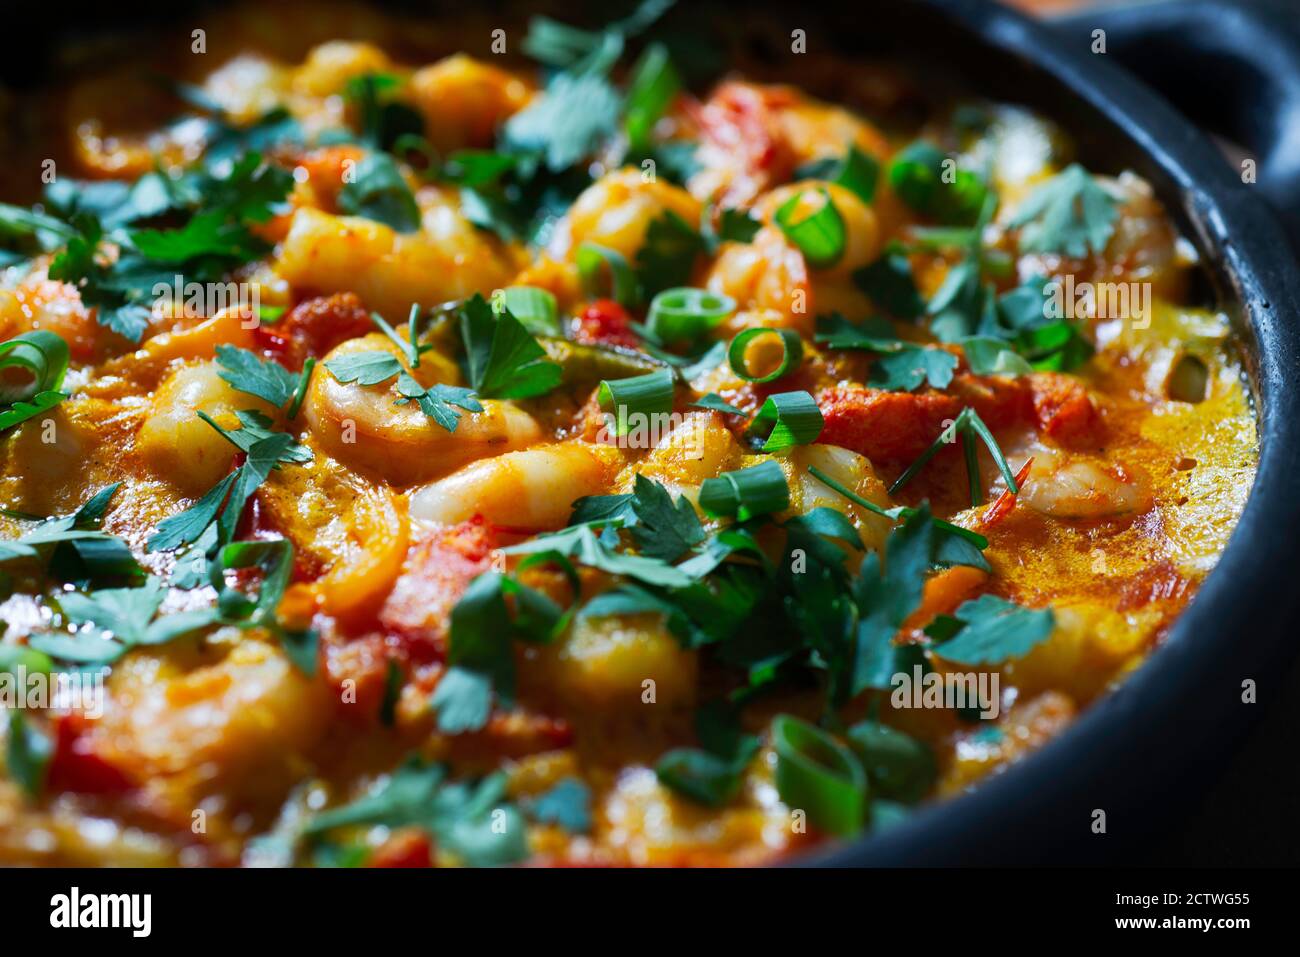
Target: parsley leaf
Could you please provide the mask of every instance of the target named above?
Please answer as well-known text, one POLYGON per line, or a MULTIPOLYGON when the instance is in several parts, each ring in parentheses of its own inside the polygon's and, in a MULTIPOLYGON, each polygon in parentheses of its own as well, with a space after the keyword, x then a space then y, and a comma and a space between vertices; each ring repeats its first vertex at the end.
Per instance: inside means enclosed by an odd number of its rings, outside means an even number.
POLYGON ((371 792, 346 805, 317 814, 306 822, 302 834, 314 839, 335 828, 362 825, 379 825, 391 828, 417 826, 432 835, 439 844, 470 866, 488 866, 514 863, 528 856, 525 823, 517 808, 506 801, 506 776, 499 771, 476 782, 449 781, 445 765, 427 764, 413 757, 371 792))
POLYGON ((870 384, 890 391, 913 391, 926 382, 932 388, 942 390, 950 384, 958 361, 957 356, 946 350, 937 348, 905 348, 879 357, 872 367, 869 379, 870 384))
POLYGON ((338 206, 345 212, 365 217, 383 223, 400 232, 409 233, 418 231, 421 221, 420 210, 411 191, 394 160, 384 153, 372 152, 363 157, 356 165, 352 181, 345 183, 338 196, 338 206))
POLYGON ((401 362, 390 353, 380 350, 355 353, 329 360, 324 365, 339 382, 345 383, 355 382, 364 386, 376 385, 404 372, 401 362))
POLYGON ((704 532, 694 508, 685 496, 679 496, 675 504, 667 489, 661 484, 638 473, 635 478, 634 495, 631 507, 638 520, 630 532, 644 556, 668 562, 674 562, 704 539, 704 532))
POLYGON ((441 384, 435 385, 426 389, 411 376, 403 372, 398 379, 396 388, 402 397, 396 401, 399 405, 413 400, 426 415, 447 431, 455 432, 461 414, 453 406, 472 412, 480 412, 484 410, 473 390, 441 384))
POLYGON ((291 461, 289 450, 296 444, 292 436, 285 433, 274 433, 250 445, 244 464, 223 479, 190 508, 161 522, 156 533, 149 540, 146 547, 149 552, 168 551, 195 542, 214 522, 218 522, 218 541, 230 542, 247 501, 280 461, 291 461))
POLYGON ((467 372, 475 393, 484 398, 526 398, 546 394, 559 384, 563 374, 562 366, 547 359, 547 353, 507 309, 496 315, 481 295, 476 294, 461 306, 458 312, 462 339, 465 347, 467 372))
POLYGON ((237 390, 265 400, 277 409, 283 409, 291 400, 297 387, 299 376, 273 360, 262 358, 249 350, 227 344, 218 344, 216 348, 216 358, 221 369, 219 376, 237 390))
POLYGON ((503 129, 503 144, 512 152, 541 154, 550 170, 554 172, 566 169, 590 154, 617 130, 622 103, 620 96, 603 76, 593 72, 574 75, 563 71, 554 77, 541 97, 508 120, 503 129))
POLYGON ((1104 250, 1114 230, 1118 215, 1118 202, 1083 167, 1075 163, 1039 187, 1022 202, 1011 222, 1012 226, 1021 227, 1019 246, 1022 251, 1059 253, 1075 258, 1086 257, 1090 251, 1098 255, 1104 250))
POLYGON ((558 825, 571 834, 585 834, 590 832, 592 824, 590 788, 580 779, 575 777, 565 777, 558 782, 550 790, 532 799, 524 805, 525 812, 536 821, 558 825))
POLYGON ((942 658, 961 664, 997 664, 1026 655, 1037 645, 1049 638, 1054 627, 1055 619, 1051 609, 1030 609, 990 594, 986 594, 963 603, 952 616, 940 616, 924 630, 936 643, 932 646, 934 653, 942 658))

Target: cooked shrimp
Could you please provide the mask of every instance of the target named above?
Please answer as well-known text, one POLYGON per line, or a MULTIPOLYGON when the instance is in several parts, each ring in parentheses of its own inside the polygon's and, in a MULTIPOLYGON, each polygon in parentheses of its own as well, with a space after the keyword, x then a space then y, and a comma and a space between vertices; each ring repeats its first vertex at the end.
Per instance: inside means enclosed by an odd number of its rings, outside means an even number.
MULTIPOLYGON (((340 382, 324 368, 314 376, 302 411, 313 436, 325 450, 347 464, 367 469, 401 486, 441 476, 471 461, 529 445, 541 438, 540 427, 531 416, 509 401, 482 400, 483 412, 463 412, 454 433, 433 422, 415 403, 399 404, 393 380, 370 386, 340 382)), ((345 342, 330 352, 325 362, 362 352, 387 351, 398 357, 398 349, 379 333, 345 342)), ((415 376, 425 386, 454 380, 454 365, 427 352, 415 376)))
POLYGON ((410 514, 414 520, 444 524, 456 524, 481 514, 490 524, 512 529, 536 531, 560 528, 569 519, 574 499, 607 491, 622 456, 613 446, 577 443, 543 445, 478 461, 411 494, 410 514))
POLYGON ((648 179, 640 169, 628 168, 607 174, 583 191, 560 224, 550 245, 551 255, 571 258, 579 245, 589 242, 609 248, 632 260, 641 249, 651 222, 668 212, 674 213, 694 229, 700 221, 701 205, 689 193, 661 179, 648 179))
POLYGON ((304 207, 296 210, 276 264, 277 273, 299 290, 318 293, 355 292, 369 307, 392 319, 401 319, 412 303, 433 304, 504 286, 517 271, 514 258, 503 254, 497 244, 463 218, 451 193, 424 188, 416 195, 424 218, 421 232, 401 235, 385 224, 358 217, 341 217, 304 207))
POLYGON ((694 502, 702 482, 736 467, 742 452, 734 436, 723 424, 721 414, 703 411, 693 411, 686 414, 679 425, 672 429, 641 462, 628 468, 620 478, 620 489, 631 490, 636 472, 664 484, 674 495, 685 494, 694 502))
POLYGON ((883 482, 877 477, 870 461, 858 453, 834 445, 815 444, 796 447, 790 455, 780 460, 790 481, 792 511, 802 515, 817 507, 828 507, 844 513, 852 519, 867 547, 881 550, 893 523, 863 507, 850 501, 812 475, 808 468, 814 467, 862 497, 884 508, 892 507, 883 482))
POLYGON ((408 93, 417 109, 424 115, 426 132, 433 146, 440 151, 490 146, 496 130, 508 118, 527 104, 533 93, 526 83, 507 72, 463 54, 457 54, 415 72, 409 82, 408 93))
POLYGON ((768 226, 759 230, 750 243, 728 243, 724 245, 706 277, 705 284, 710 291, 727 295, 735 300, 740 311, 770 311, 781 315, 784 326, 798 331, 807 338, 812 335, 816 310, 808 268, 802 254, 776 227, 768 226))
POLYGON ((1020 500, 1034 510, 1054 518, 1069 519, 1096 519, 1117 518, 1142 512, 1151 506, 1152 492, 1146 476, 1113 460, 1108 462, 1094 457, 1040 447, 1033 452, 1034 461, 1020 494, 1020 500))
POLYGON ((179 368, 168 377, 152 397, 149 413, 136 437, 136 449, 150 469, 159 477, 174 484, 187 495, 200 496, 214 485, 228 470, 237 451, 233 445, 196 414, 202 410, 225 428, 239 428, 234 412, 251 408, 271 416, 275 411, 269 404, 253 396, 237 391, 220 377, 217 363, 210 361, 200 361, 179 368))

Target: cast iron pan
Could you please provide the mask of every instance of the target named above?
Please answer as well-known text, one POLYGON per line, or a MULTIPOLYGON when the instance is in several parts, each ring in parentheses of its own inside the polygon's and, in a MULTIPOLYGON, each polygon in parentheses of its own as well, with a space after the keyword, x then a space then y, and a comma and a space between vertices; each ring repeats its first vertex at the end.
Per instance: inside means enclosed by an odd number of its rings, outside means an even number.
MULTIPOLYGON (((1190 0, 1079 14, 1053 24, 1039 23, 983 0, 876 0, 847 7, 752 0, 744 4, 682 3, 669 18, 689 33, 735 32, 760 15, 785 30, 806 29, 809 57, 829 47, 865 57, 881 54, 931 60, 936 71, 960 73, 973 93, 1025 104, 1057 120, 1077 139, 1084 164, 1111 174, 1130 167, 1151 181, 1168 209, 1202 252, 1216 297, 1233 316, 1244 347, 1262 437, 1259 470, 1244 514, 1219 564, 1160 649, 1117 690, 1092 705, 1066 732, 1042 749, 958 798, 929 805, 890 830, 795 861, 815 865, 902 865, 1071 862, 1112 859, 1147 836, 1185 800, 1205 790, 1236 739, 1282 687, 1283 668, 1297 650, 1292 621, 1300 591, 1291 582, 1300 547, 1300 287, 1296 259, 1278 218, 1300 224, 1300 40, 1286 28, 1297 20, 1293 5, 1246 10, 1232 0, 1190 0), (1246 148, 1258 161, 1258 182, 1248 185, 1189 118, 1246 148), (1121 61, 1152 81, 1186 111, 1185 117, 1121 67, 1121 61), (1259 704, 1242 704, 1243 681, 1254 680, 1259 704), (1091 53, 1095 29, 1106 30, 1107 53, 1091 53), (1106 833, 1092 832, 1097 809, 1106 812, 1106 833)), ((48 53, 64 35, 148 25, 144 7, 125 1, 36 25, 22 46, 0 66, 0 75, 20 87, 50 74, 48 53)), ((613 16, 606 3, 546 3, 547 12, 600 23, 613 16)), ((455 17, 455 5, 397 3, 404 11, 455 17)), ((193 19, 199 4, 172 4, 166 14, 193 19)), ((533 5, 507 4, 514 14, 533 5)))
POLYGON ((1278 219, 1300 220, 1300 42, 1292 32, 1297 14, 1280 21, 1266 8, 1244 9, 1228 0, 1162 3, 1082 13, 1050 26, 978 0, 919 0, 893 8, 885 28, 933 44, 963 64, 976 90, 1042 108, 1079 137, 1089 166, 1112 172, 1129 165, 1148 178, 1201 251, 1245 345, 1262 440, 1259 470, 1247 507, 1223 557, 1162 647, 1115 691, 1093 704, 1065 733, 1033 755, 953 801, 930 805, 894 829, 804 861, 824 865, 882 864, 1067 863, 1121 858, 1215 779, 1219 765, 1262 706, 1242 703, 1244 680, 1255 680, 1260 703, 1278 698, 1287 664, 1296 651, 1292 574, 1300 548, 1300 446, 1300 271, 1278 219), (1194 125, 1117 66, 1116 60, 1135 65, 1209 129, 1237 141, 1258 161, 1258 182, 1249 185, 1194 125), (1092 53, 1095 29, 1106 30, 1107 54, 1092 53), (1092 832, 1095 810, 1106 812, 1106 834, 1092 832))

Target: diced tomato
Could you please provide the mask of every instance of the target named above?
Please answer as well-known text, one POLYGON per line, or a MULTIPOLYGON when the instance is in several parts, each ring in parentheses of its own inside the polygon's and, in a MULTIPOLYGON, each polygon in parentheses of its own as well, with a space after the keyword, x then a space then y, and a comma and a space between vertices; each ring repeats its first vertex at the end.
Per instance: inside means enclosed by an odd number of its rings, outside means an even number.
POLYGON ((48 772, 47 787, 54 792, 72 792, 88 794, 109 794, 126 792, 137 786, 124 770, 106 760, 96 752, 86 733, 90 722, 82 716, 75 713, 56 718, 56 741, 48 772))
POLYGON ((340 343, 375 331, 369 315, 359 297, 352 293, 340 293, 329 296, 307 299, 292 308, 276 324, 260 325, 255 331, 256 338, 266 351, 291 369, 300 370, 308 357, 321 357, 340 343))
POLYGON ((397 831, 382 845, 376 850, 369 862, 369 866, 380 868, 426 868, 432 866, 433 845, 429 836, 421 830, 411 828, 397 831))
POLYGON ((765 87, 742 83, 723 83, 702 106, 688 106, 703 134, 705 161, 715 157, 731 168, 721 206, 745 206, 753 202, 759 194, 774 184, 788 179, 795 165, 795 157, 780 128, 778 112, 794 104, 793 97, 787 89, 780 87, 765 87))
POLYGON ((572 324, 572 334, 575 341, 587 344, 620 346, 630 348, 638 348, 639 339, 631 328, 631 318, 623 307, 614 300, 602 299, 592 302, 572 324))
POLYGON ((958 374, 946 391, 888 392, 859 385, 837 385, 817 395, 826 424, 818 441, 842 446, 864 454, 874 462, 906 462, 920 455, 964 408, 972 406, 990 428, 996 429, 1018 424, 1032 424, 1059 444, 1067 446, 1095 441, 1101 427, 1100 415, 1083 385, 1061 374, 1044 374, 1015 379, 958 374))
POLYGON ((471 581, 490 568, 495 539, 492 531, 481 517, 477 517, 451 528, 432 532, 414 542, 410 549, 402 572, 380 610, 378 617, 381 629, 397 637, 414 661, 440 660, 446 653, 451 611, 471 581))
POLYGON ((1099 446, 1103 424, 1099 411, 1082 383, 1060 373, 1043 373, 1030 376, 1035 414, 1041 432, 1062 446, 1074 448, 1099 446))

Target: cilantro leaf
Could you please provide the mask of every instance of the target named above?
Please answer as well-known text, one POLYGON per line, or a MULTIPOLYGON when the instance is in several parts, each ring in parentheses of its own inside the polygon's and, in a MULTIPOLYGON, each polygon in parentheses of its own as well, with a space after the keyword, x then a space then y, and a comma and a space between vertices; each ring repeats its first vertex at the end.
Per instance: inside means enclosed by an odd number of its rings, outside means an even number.
POLYGON ((524 806, 526 813, 539 822, 556 824, 569 833, 578 834, 589 833, 592 825, 590 788, 580 779, 575 777, 566 777, 557 782, 550 790, 534 798, 524 806))
POLYGON ((459 309, 460 332, 465 346, 467 371, 475 393, 484 398, 526 398, 545 394, 558 386, 563 374, 562 366, 547 359, 547 353, 507 309, 497 316, 481 295, 476 294, 459 309))
POLYGON ((1022 251, 1059 253, 1075 258, 1085 257, 1090 252, 1100 255, 1114 232, 1119 213, 1117 200, 1078 163, 1071 165, 1038 188, 1022 201, 1010 225, 1021 228, 1019 246, 1022 251))
POLYGON ((685 496, 679 496, 675 504, 667 489, 661 484, 638 473, 635 478, 634 495, 631 507, 638 520, 630 531, 644 556, 668 562, 674 562, 704 539, 704 532, 694 508, 685 496))
POLYGON ((512 863, 524 859, 528 853, 525 824, 516 807, 505 801, 506 776, 498 771, 476 783, 449 781, 445 765, 425 763, 414 756, 371 792, 348 804, 315 815, 304 824, 302 835, 314 840, 334 828, 361 825, 380 825, 392 828, 416 826, 431 834, 439 843, 471 866, 488 866, 512 863))
POLYGON ((383 223, 402 233, 416 232, 420 228, 421 216, 419 208, 411 191, 394 160, 385 153, 372 152, 363 157, 356 165, 353 179, 345 184, 339 193, 338 204, 341 210, 383 223))
POLYGON ((218 344, 216 348, 217 362, 221 369, 218 376, 237 390, 265 400, 278 409, 283 409, 292 399, 300 377, 273 360, 262 358, 249 350, 227 344, 218 344))
POLYGON ((542 96, 508 120, 503 129, 503 142, 507 149, 514 152, 542 154, 550 171, 559 171, 568 168, 595 151, 600 144, 617 130, 622 103, 619 95, 604 77, 594 72, 575 75, 563 72, 556 75, 542 96))
POLYGON ((404 371, 399 376, 396 387, 402 398, 397 400, 398 404, 415 401, 423 412, 447 431, 455 432, 461 415, 453 406, 472 412, 480 412, 484 409, 472 389, 438 384, 426 389, 404 371))
POLYGON ((939 616, 925 631, 936 643, 933 647, 934 653, 947 660, 962 664, 997 664, 1027 655, 1035 646, 1050 638, 1056 620, 1050 609, 1030 609, 990 594, 986 594, 963 603, 952 616, 939 616))
POLYGON ((944 389, 951 383, 958 361, 956 356, 947 350, 936 348, 907 348, 881 356, 873 365, 869 379, 870 384, 886 390, 899 391, 913 391, 925 383, 936 389, 944 389))
POLYGON ((380 350, 350 354, 327 361, 324 365, 339 382, 344 383, 356 382, 361 385, 368 386, 379 384, 403 372, 403 368, 399 360, 390 353, 380 350))

